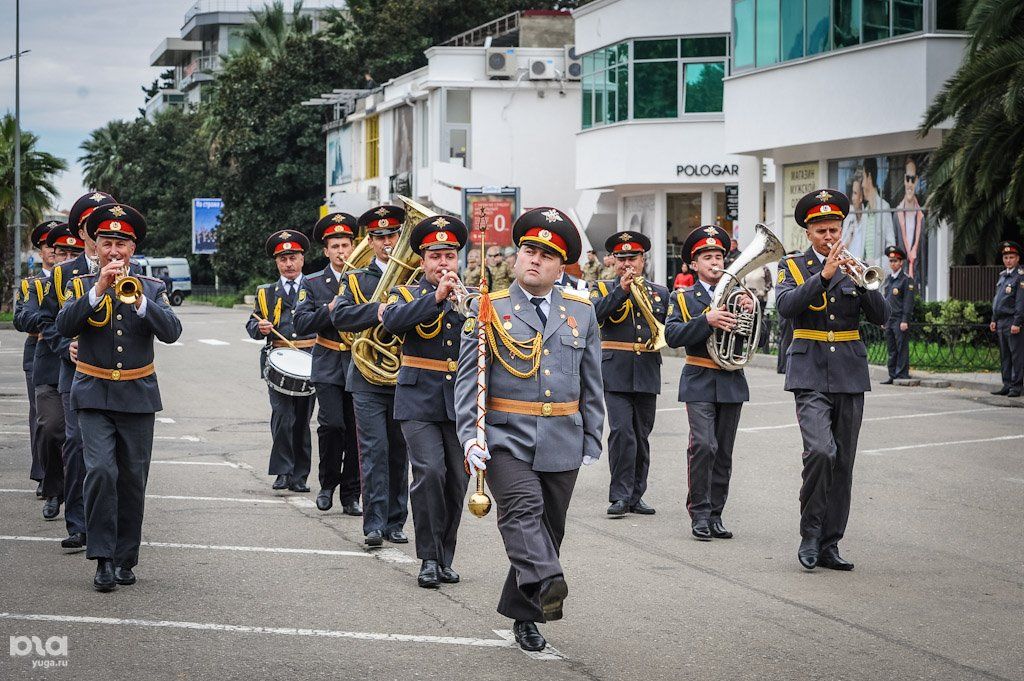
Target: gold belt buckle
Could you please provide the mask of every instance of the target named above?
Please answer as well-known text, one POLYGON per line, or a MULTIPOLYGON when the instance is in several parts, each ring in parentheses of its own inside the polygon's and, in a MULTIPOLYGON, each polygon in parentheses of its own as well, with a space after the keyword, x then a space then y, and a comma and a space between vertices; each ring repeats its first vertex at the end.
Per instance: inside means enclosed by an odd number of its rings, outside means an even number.
POLYGON ((834 342, 835 338, 835 334, 833 330, 829 330, 826 335, 829 342, 834 342))
POLYGON ((542 404, 541 411, 542 416, 548 417, 552 415, 553 408, 551 402, 546 402, 542 404))
POLYGON ((447 360, 447 367, 449 372, 455 372, 458 367, 457 361, 453 360, 447 360))
POLYGON ((121 371, 116 369, 111 371, 111 380, 117 381, 120 380, 121 375, 121 371))

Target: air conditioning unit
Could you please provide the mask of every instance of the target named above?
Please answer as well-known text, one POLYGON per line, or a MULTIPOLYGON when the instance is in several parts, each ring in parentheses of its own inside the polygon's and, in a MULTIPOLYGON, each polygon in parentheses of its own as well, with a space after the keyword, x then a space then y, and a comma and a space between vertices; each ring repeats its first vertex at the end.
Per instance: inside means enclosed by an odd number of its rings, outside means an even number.
POLYGON ((374 184, 367 187, 367 198, 370 203, 376 204, 379 200, 379 190, 378 186, 374 184))
POLYGON ((565 61, 564 78, 568 80, 580 80, 582 73, 582 63, 580 58, 577 54, 574 46, 570 45, 565 46, 565 61))
POLYGON ((549 57, 545 58, 536 58, 530 60, 529 69, 529 78, 532 80, 551 80, 557 77, 557 71, 554 58, 549 57))
POLYGON ((485 53, 486 63, 485 71, 486 75, 489 79, 510 79, 516 76, 518 68, 515 48, 509 47, 502 47, 498 48, 488 48, 485 53))

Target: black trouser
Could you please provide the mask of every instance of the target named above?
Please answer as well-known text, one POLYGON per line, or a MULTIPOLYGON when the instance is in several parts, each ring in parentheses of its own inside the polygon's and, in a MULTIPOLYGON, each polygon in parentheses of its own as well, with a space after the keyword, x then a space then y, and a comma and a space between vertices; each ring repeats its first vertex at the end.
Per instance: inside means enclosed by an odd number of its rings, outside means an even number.
POLYGON ((782 374, 786 374, 788 356, 787 355, 789 346, 792 340, 792 332, 793 330, 791 321, 782 317, 778 317, 779 327, 779 335, 777 363, 777 373, 782 374))
POLYGON ((36 393, 31 370, 25 371, 27 390, 27 395, 29 403, 29 419, 31 460, 30 479, 37 482, 42 482, 44 478, 44 469, 38 445, 40 440, 40 427, 37 419, 36 402, 36 393))
POLYGON ((43 496, 64 498, 64 470, 62 452, 65 436, 64 412, 61 398, 56 385, 41 385, 35 387, 37 423, 39 427, 39 437, 37 444, 44 474, 43 481, 43 496))
POLYGON ((494 450, 487 464, 487 480, 497 508, 497 523, 510 564, 497 609, 499 613, 514 620, 544 622, 544 617, 539 601, 539 586, 543 580, 564 574, 559 559, 560 546, 564 535, 566 515, 579 469, 562 472, 535 472, 531 464, 520 460, 503 450, 494 450))
POLYGON ((997 331, 1000 354, 1002 382, 1004 388, 1020 390, 1024 387, 1024 330, 1016 334, 1011 334, 1012 318, 1007 317, 997 321, 997 331))
POLYGON ((61 393, 65 419, 65 439, 62 450, 64 473, 65 522, 69 534, 78 532, 86 533, 84 502, 84 482, 85 472, 83 442, 77 412, 70 407, 70 392, 61 393))
POLYGON ((385 533, 401 530, 408 517, 408 495, 409 461, 406 443, 398 422, 394 420, 394 393, 358 392, 353 395, 363 488, 363 535, 375 530, 385 533))
POLYGON ((454 422, 401 421, 401 427, 407 443, 412 471, 412 482, 409 493, 414 525, 417 557, 423 560, 437 560, 441 565, 451 567, 462 513, 462 505, 466 495, 469 478, 465 470, 463 448, 458 439, 454 422))
POLYGON ((885 335, 888 352, 888 374, 890 379, 903 378, 909 378, 909 333, 900 330, 899 322, 886 324, 885 335))
POLYGON ((657 395, 650 393, 631 393, 606 391, 604 395, 609 425, 608 456, 611 475, 609 490, 609 502, 626 501, 629 507, 635 506, 646 491, 650 460, 649 436, 653 428, 656 414, 657 395))
POLYGON ((849 515, 852 490, 852 474, 863 413, 864 393, 825 393, 808 390, 797 390, 795 396, 797 417, 803 441, 803 484, 800 491, 801 533, 802 538, 818 537, 822 550, 834 546, 843 538, 849 515))
POLYGON ((687 402, 686 407, 689 426, 689 438, 687 451, 688 467, 688 485, 687 508, 693 522, 720 520, 727 500, 730 481, 733 449, 743 403, 687 402))
POLYGON ((352 397, 342 386, 324 383, 316 383, 316 398, 319 405, 318 418, 319 481, 322 489, 332 489, 340 486, 339 497, 343 504, 358 500, 360 495, 359 460, 352 397))
POLYGON ((268 470, 268 475, 289 475, 296 481, 306 482, 311 466, 311 446, 310 421, 315 400, 313 396, 299 397, 285 395, 268 386, 269 397, 272 410, 271 425, 273 441, 268 470))

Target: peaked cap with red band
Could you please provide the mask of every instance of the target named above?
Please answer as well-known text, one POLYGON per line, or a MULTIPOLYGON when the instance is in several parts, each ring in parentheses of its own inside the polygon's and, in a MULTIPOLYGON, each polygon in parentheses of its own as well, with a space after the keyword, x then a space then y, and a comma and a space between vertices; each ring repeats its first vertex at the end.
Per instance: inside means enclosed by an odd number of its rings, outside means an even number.
POLYGON ((1000 243, 1000 255, 1011 254, 1016 254, 1019 256, 1021 253, 1021 246, 1017 242, 1011 241, 1004 241, 1000 243))
POLYGON ((794 218, 799 225, 805 228, 812 222, 829 219, 834 220, 843 220, 849 212, 850 204, 849 198, 843 193, 833 189, 819 189, 807 194, 798 201, 794 210, 794 218))
POLYGON ((413 227, 410 236, 410 245, 418 253, 428 250, 450 249, 459 250, 467 243, 469 234, 466 225, 459 219, 449 215, 438 215, 423 219, 413 227))
POLYGON ((565 263, 577 263, 582 253, 582 241, 578 230, 570 218, 563 212, 555 208, 541 207, 527 211, 516 220, 512 229, 512 238, 517 247, 527 244, 536 245, 560 256, 565 263))
POLYGON ((649 251, 651 247, 650 239, 646 236, 636 231, 622 231, 611 235, 605 242, 605 248, 607 252, 614 256, 623 258, 645 253, 649 251))
POLYGON ((91 212, 86 219, 85 224, 86 232, 93 241, 99 237, 107 237, 131 240, 138 244, 144 240, 147 228, 146 220, 139 211, 128 205, 115 203, 101 205, 91 212))
POLYGON ((73 234, 67 223, 59 223, 55 227, 48 231, 45 242, 50 247, 59 247, 68 250, 74 250, 79 251, 84 250, 85 244, 84 240, 78 235, 77 229, 73 234))
POLYGON ((61 225, 67 224, 55 220, 51 220, 38 224, 32 231, 30 237, 30 241, 35 248, 39 248, 46 243, 47 234, 53 229, 61 225))
POLYGON ((903 250, 898 247, 890 245, 885 248, 884 252, 887 257, 895 256, 902 260, 906 260, 907 256, 904 250, 903 250))
POLYGON ((78 198, 73 205, 69 212, 67 224, 76 237, 79 229, 85 226, 83 223, 96 208, 103 205, 110 205, 118 203, 111 195, 103 192, 92 192, 78 198))
POLYGON ((406 218, 406 211, 402 208, 392 205, 380 205, 364 213, 359 217, 358 226, 366 229, 367 234, 379 236, 384 236, 399 232, 406 218))
POLYGON ((313 231, 313 240, 325 244, 331 238, 345 237, 354 239, 358 230, 358 221, 354 216, 343 212, 333 212, 326 215, 315 224, 313 231))
POLYGON ((683 245, 683 257, 692 263, 700 252, 707 250, 720 250, 723 254, 728 253, 731 237, 727 231, 715 225, 706 225, 694 229, 686 238, 683 245))
POLYGON ((266 250, 268 257, 275 258, 278 256, 290 253, 304 253, 309 249, 310 243, 308 238, 305 234, 298 230, 281 230, 271 234, 266 241, 266 250))

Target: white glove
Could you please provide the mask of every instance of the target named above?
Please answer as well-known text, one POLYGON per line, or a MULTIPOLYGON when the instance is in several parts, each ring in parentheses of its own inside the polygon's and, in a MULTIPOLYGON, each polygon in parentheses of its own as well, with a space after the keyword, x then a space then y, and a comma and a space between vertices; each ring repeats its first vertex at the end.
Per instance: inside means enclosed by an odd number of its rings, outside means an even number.
POLYGON ((582 462, 584 466, 589 466, 593 464, 598 460, 588 455, 584 455, 582 462))
POLYGON ((465 442, 464 449, 468 472, 472 475, 477 471, 486 469, 485 461, 489 460, 491 457, 485 446, 483 448, 476 439, 465 442))

